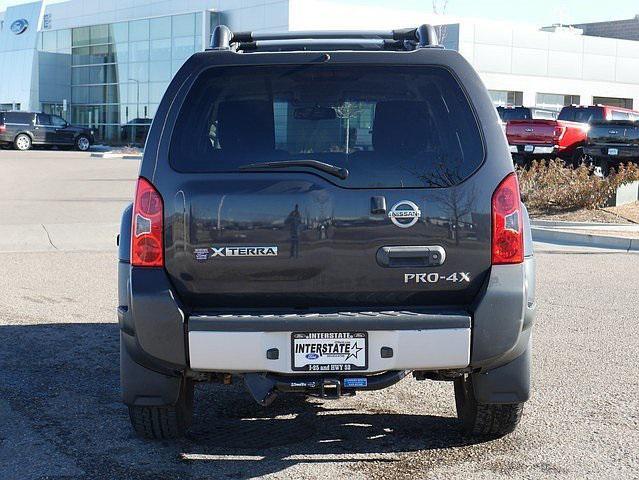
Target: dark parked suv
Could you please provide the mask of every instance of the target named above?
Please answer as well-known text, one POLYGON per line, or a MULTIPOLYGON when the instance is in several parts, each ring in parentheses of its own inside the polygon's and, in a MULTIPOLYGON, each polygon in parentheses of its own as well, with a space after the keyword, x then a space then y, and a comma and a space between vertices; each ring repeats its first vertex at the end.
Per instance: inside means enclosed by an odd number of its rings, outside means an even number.
POLYGON ((29 150, 35 145, 73 147, 81 151, 87 151, 94 142, 93 131, 87 128, 72 126, 59 116, 41 113, 23 112, 0 112, 0 143, 4 146, 12 146, 18 150, 29 150))
POLYGON ((535 309, 535 269, 527 211, 522 204, 510 153, 488 93, 473 68, 459 54, 439 47, 432 26, 383 32, 340 32, 234 33, 224 26, 215 29, 211 50, 193 55, 176 74, 159 107, 148 136, 133 205, 124 210, 120 235, 118 316, 121 332, 121 387, 134 429, 145 437, 168 438, 182 435, 191 423, 194 385, 201 382, 229 383, 241 378, 255 400, 265 406, 285 392, 331 398, 388 387, 411 373, 418 380, 454 381, 458 417, 469 433, 496 437, 514 431, 530 391, 531 328, 535 309))

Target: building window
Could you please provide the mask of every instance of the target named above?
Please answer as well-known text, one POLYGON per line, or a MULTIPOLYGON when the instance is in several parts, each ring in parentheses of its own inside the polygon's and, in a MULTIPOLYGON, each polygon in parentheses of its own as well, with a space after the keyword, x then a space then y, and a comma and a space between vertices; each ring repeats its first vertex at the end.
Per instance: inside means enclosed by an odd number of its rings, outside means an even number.
POLYGON ((633 99, 624 98, 606 97, 593 97, 593 104, 597 105, 602 104, 600 105, 605 105, 629 109, 633 109, 633 99))
POLYGON ((551 109, 560 110, 563 106, 572 105, 576 105, 580 104, 580 95, 551 94, 553 93, 538 93, 536 96, 536 106, 543 108, 547 108, 551 109))
POLYGON ((0 111, 4 111, 19 110, 21 109, 21 104, 19 103, 4 103, 0 104, 0 111))
POLYGON ((172 17, 172 26, 173 30, 172 35, 174 37, 195 36, 195 14, 187 14, 185 15, 178 15, 172 17))
POLYGON ((517 91, 510 91, 492 90, 488 90, 492 101, 495 106, 521 106, 523 103, 523 92, 517 91))
POLYGON ((153 116, 171 79, 189 56, 202 49, 202 13, 191 13, 178 15, 76 28, 68 33, 68 39, 56 37, 56 31, 51 38, 42 37, 39 41, 48 46, 56 39, 56 47, 68 44, 72 64, 71 87, 71 118, 74 123, 94 129, 98 140, 114 143, 143 143, 153 116))

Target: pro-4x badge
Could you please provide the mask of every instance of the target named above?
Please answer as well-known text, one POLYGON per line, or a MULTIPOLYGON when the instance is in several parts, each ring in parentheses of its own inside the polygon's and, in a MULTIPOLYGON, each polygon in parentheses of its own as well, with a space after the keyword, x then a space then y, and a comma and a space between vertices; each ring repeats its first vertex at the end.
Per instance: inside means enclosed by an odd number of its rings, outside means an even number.
POLYGON ((421 212, 418 206, 413 201, 403 200, 394 205, 389 212, 388 216, 395 225, 401 228, 409 228, 416 224, 421 216, 421 212))

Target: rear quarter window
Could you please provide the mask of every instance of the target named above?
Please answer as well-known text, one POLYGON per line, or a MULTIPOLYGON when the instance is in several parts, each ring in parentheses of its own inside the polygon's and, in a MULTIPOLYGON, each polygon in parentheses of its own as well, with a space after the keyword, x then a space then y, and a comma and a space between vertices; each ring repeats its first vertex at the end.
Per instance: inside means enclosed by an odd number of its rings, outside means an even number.
POLYGON ((341 179, 304 168, 292 168, 278 171, 310 171, 346 187, 357 188, 388 187, 434 187, 454 185, 468 178, 484 161, 484 148, 477 120, 463 90, 450 72, 442 67, 298 65, 287 66, 216 67, 201 74, 184 100, 172 133, 169 155, 172 168, 184 172, 239 172, 244 165, 277 161, 315 160, 349 170, 349 178, 341 179))
POLYGON ((5 118, 4 119, 4 123, 11 124, 22 124, 27 125, 32 123, 33 118, 33 114, 15 112, 17 113, 8 112, 4 114, 5 118))

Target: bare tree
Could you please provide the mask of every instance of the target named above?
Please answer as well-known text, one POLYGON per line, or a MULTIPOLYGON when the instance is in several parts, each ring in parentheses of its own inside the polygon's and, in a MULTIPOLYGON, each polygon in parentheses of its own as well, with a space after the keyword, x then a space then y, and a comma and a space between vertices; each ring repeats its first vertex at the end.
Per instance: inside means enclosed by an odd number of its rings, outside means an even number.
POLYGON ((335 107, 336 116, 341 119, 346 119, 346 149, 345 147, 346 154, 349 154, 350 136, 350 119, 356 117, 360 114, 361 110, 361 106, 359 104, 351 102, 344 102, 342 105, 335 107))
MULTIPOLYGON (((439 15, 445 15, 448 6, 449 0, 432 0, 432 10, 434 14, 439 15)), ((447 30, 446 25, 439 25, 435 27, 438 37, 439 43, 443 44, 446 38, 447 30)))
POLYGON ((436 193, 434 197, 438 199, 444 210, 448 215, 450 223, 450 234, 456 245, 459 245, 460 241, 459 237, 462 226, 473 226, 472 213, 475 211, 477 203, 477 194, 474 186, 467 188, 456 186, 436 193))

